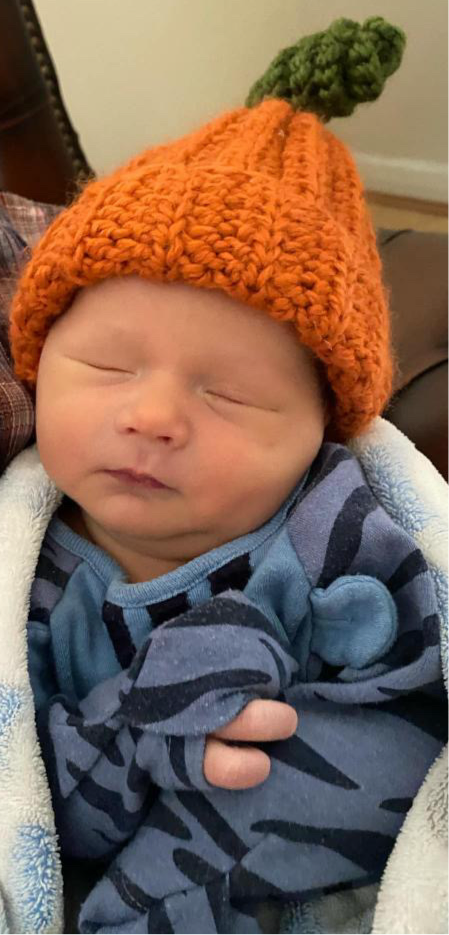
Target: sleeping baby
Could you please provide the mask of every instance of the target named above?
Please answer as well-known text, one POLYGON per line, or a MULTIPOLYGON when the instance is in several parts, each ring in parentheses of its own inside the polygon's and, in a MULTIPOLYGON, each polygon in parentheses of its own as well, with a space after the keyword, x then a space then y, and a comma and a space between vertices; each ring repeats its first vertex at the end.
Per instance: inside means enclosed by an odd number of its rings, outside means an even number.
POLYGON ((368 486, 359 462, 346 445, 384 409, 392 387, 389 323, 374 235, 351 156, 314 116, 275 99, 225 114, 185 139, 146 151, 108 177, 90 183, 44 234, 21 278, 11 313, 11 343, 17 373, 36 395, 36 435, 41 464, 64 497, 47 529, 33 583, 28 627, 29 671, 62 855, 104 862, 104 872, 81 908, 80 932, 261 932, 260 905, 268 900, 281 904, 379 880, 406 812, 443 742, 433 729, 444 711, 436 595, 427 563, 413 541, 385 512, 368 486))

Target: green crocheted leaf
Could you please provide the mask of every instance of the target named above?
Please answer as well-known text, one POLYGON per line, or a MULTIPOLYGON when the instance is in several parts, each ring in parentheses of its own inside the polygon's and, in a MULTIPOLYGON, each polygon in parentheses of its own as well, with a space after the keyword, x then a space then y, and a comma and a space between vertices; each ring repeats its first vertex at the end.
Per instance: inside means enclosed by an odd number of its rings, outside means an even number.
POLYGON ((376 100, 382 92, 386 80, 400 65, 405 47, 406 39, 402 30, 388 23, 380 16, 368 18, 362 25, 348 19, 337 19, 327 30, 303 38, 294 45, 281 51, 274 59, 265 73, 252 87, 245 104, 250 108, 266 98, 282 98, 290 102, 295 109, 313 112, 326 121, 333 117, 351 115, 358 103, 376 100))

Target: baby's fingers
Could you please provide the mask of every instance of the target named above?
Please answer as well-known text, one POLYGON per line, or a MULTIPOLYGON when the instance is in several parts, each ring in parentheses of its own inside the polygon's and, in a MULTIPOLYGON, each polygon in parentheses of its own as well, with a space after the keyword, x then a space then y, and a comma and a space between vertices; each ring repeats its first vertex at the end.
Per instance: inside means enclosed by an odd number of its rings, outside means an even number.
POLYGON ((289 705, 280 701, 261 699, 254 699, 227 725, 214 732, 212 736, 222 739, 243 741, 260 742, 289 738, 296 730, 298 722, 296 711, 289 705))
POLYGON ((206 780, 211 784, 222 788, 235 790, 253 787, 263 782, 270 773, 270 759, 263 751, 250 747, 233 747, 210 736, 206 740, 203 768, 206 780))

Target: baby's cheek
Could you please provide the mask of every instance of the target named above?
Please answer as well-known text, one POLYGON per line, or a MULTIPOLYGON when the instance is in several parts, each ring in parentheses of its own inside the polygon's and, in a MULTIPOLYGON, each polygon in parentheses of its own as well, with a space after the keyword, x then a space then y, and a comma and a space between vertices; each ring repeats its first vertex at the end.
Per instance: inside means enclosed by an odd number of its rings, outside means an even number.
POLYGON ((42 431, 37 439, 40 458, 47 473, 63 492, 69 493, 69 489, 75 480, 78 466, 79 454, 79 447, 76 442, 74 436, 69 433, 59 432, 56 425, 51 432, 42 431))
POLYGON ((91 449, 89 428, 91 416, 90 409, 63 393, 59 393, 58 398, 48 401, 43 397, 37 409, 36 428, 37 444, 41 460, 48 474, 61 489, 65 490, 82 471, 84 462, 88 461, 88 454, 91 449))
POLYGON ((228 510, 244 510, 254 488, 256 478, 260 478, 263 471, 263 464, 256 447, 249 441, 242 438, 236 439, 230 434, 223 433, 221 437, 214 439, 206 450, 202 450, 199 462, 198 471, 195 476, 195 485, 199 497, 213 512, 222 512, 225 517, 228 510))

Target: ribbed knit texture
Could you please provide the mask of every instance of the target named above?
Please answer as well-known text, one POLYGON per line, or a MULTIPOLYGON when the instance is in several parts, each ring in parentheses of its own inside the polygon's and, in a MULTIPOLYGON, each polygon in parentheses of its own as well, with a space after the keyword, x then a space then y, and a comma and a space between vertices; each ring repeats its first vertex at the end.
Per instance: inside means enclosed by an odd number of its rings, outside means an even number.
POLYGON ((373 228, 364 201, 361 184, 349 151, 310 113, 296 113, 286 101, 272 99, 251 109, 241 108, 225 114, 177 142, 147 150, 107 177, 89 182, 75 202, 54 220, 35 250, 21 280, 12 306, 10 336, 16 373, 32 390, 35 386, 40 353, 52 322, 66 310, 78 289, 108 277, 135 274, 157 281, 181 280, 196 287, 220 289, 244 303, 266 311, 274 320, 294 322, 299 338, 323 363, 336 401, 332 417, 335 439, 345 440, 360 432, 384 407, 390 394, 392 371, 389 322, 373 228))

